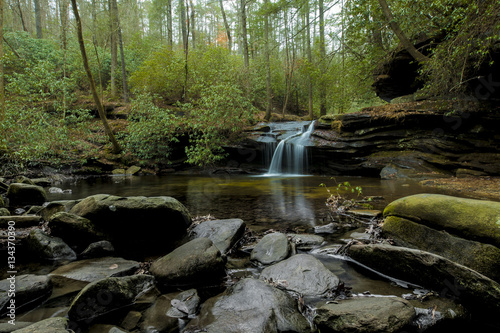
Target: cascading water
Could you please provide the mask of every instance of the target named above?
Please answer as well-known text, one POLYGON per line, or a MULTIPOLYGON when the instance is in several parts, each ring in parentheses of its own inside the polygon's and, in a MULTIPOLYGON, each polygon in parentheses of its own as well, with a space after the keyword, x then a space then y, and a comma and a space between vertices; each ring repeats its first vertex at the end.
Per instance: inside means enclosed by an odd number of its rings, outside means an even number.
POLYGON ((302 174, 307 170, 308 162, 307 150, 305 147, 309 140, 310 136, 314 129, 314 121, 309 124, 309 125, 306 131, 302 131, 283 140, 279 143, 274 152, 268 173, 265 175, 274 175, 286 173, 293 174, 302 174))

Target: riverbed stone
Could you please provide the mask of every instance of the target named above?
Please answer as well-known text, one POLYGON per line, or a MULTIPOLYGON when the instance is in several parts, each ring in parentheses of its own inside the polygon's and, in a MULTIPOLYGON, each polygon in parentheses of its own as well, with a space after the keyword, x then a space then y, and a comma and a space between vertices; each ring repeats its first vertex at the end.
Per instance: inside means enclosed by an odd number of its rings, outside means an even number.
POLYGON ((7 307, 10 305, 10 298, 9 293, 13 290, 15 290, 15 306, 17 314, 22 310, 27 310, 36 306, 45 300, 50 296, 52 289, 52 285, 49 276, 39 275, 27 274, 25 275, 21 275, 15 276, 15 279, 8 278, 0 281, 0 316, 4 317, 4 315, 10 311, 7 307), (16 287, 11 288, 13 280, 16 287))
POLYGON ((485 275, 500 283, 500 249, 495 246, 465 239, 451 235, 445 231, 433 229, 421 224, 402 218, 395 216, 389 216, 385 219, 382 229, 384 237, 393 239, 395 245, 400 246, 414 248, 437 254, 477 271, 485 275))
POLYGON ((104 239, 110 241, 118 251, 134 254, 143 253, 153 253, 172 249, 175 242, 185 235, 187 229, 191 223, 191 217, 188 211, 180 202, 173 198, 164 196, 158 197, 121 197, 104 194, 89 196, 74 206, 69 212, 91 220, 95 230, 104 235, 104 239))
POLYGON ((308 251, 321 246, 325 241, 323 237, 318 235, 306 234, 287 234, 287 236, 290 240, 293 244, 294 243, 297 249, 300 250, 308 251))
POLYGON ((167 313, 172 307, 171 303, 172 301, 178 293, 168 294, 159 296, 153 305, 145 311, 141 321, 139 325, 141 329, 141 332, 175 332, 179 325, 179 321, 178 318, 167 316, 167 313))
POLYGON ((68 313, 68 317, 75 322, 80 322, 84 321, 88 324, 103 315, 115 311, 117 311, 133 304, 134 300, 141 294, 154 287, 155 283, 154 277, 147 275, 134 275, 123 277, 112 277, 99 280, 91 283, 84 288, 75 298, 71 304, 68 313))
POLYGON ((283 260, 289 256, 290 252, 290 244, 286 235, 281 233, 275 233, 267 234, 259 241, 251 253, 251 260, 257 261, 265 265, 273 264, 283 260))
POLYGON ((141 167, 135 166, 131 166, 125 170, 125 174, 128 175, 133 175, 137 173, 141 170, 141 167))
POLYGON ((0 208, 0 217, 6 216, 10 216, 10 211, 6 208, 2 208, 4 207, 0 208))
POLYGON ((268 333, 287 332, 310 332, 310 325, 298 310, 296 301, 287 293, 256 279, 247 278, 240 281, 221 294, 206 301, 203 305, 198 316, 189 323, 183 332, 188 333, 203 331, 211 333, 247 333, 264 332, 268 333))
POLYGON ((432 289, 443 295, 459 299, 471 311, 482 315, 500 313, 500 284, 485 276, 467 267, 440 256, 424 251, 382 244, 370 244, 368 245, 354 245, 349 248, 348 255, 357 261, 389 276, 406 281, 432 289))
POLYGON ((48 203, 40 213, 44 220, 48 221, 53 214, 60 212, 67 212, 79 202, 81 200, 60 200, 58 201, 53 201, 48 203))
POLYGON ((42 204, 47 201, 47 196, 45 191, 42 187, 34 185, 21 183, 11 183, 6 195, 9 200, 10 206, 17 206, 30 204, 33 205, 42 204))
POLYGON ((54 318, 49 318, 32 324, 24 328, 13 331, 15 333, 67 333, 69 328, 69 319, 62 317, 52 317, 54 318))
POLYGON ((156 260, 150 267, 150 271, 157 280, 160 288, 168 289, 174 287, 179 287, 192 286, 220 280, 225 274, 225 261, 220 252, 210 239, 206 238, 197 238, 179 247, 167 255, 156 260))
POLYGON ((201 223, 192 230, 191 235, 195 238, 204 237, 210 239, 223 255, 230 250, 234 245, 243 235, 245 231, 245 223, 240 219, 225 219, 223 220, 212 220, 201 223))
POLYGON ((389 204, 384 211, 384 217, 393 216, 404 218, 427 226, 437 230, 442 230, 459 237, 500 247, 500 202, 462 198, 437 194, 418 194, 398 199, 389 204))
MULTIPOLYGON (((53 282, 58 281, 72 280, 77 281, 92 282, 111 277, 120 277, 134 274, 140 267, 140 263, 135 261, 116 257, 105 257, 103 258, 79 260, 60 267, 56 269, 49 274, 53 282)), ((57 283, 62 284, 62 281, 57 283)))
POLYGON ((10 214, 7 216, 0 216, 0 228, 6 228, 9 226, 9 222, 13 221, 15 224, 15 228, 27 228, 39 225, 41 221, 41 217, 40 216, 32 215, 24 215, 20 216, 18 215, 10 216, 10 214))
POLYGON ((343 300, 336 303, 326 304, 318 308, 314 320, 315 323, 322 332, 341 333, 347 332, 368 333, 388 333, 397 332, 410 323, 415 314, 415 308, 407 301, 398 297, 363 297, 343 300))
POLYGON ((321 296, 337 288, 339 281, 338 277, 324 266, 318 259, 311 255, 305 254, 297 254, 285 260, 265 268, 261 274, 260 279, 266 281, 271 284, 277 284, 282 288, 293 291, 305 296, 321 296))
POLYGON ((110 256, 114 254, 115 250, 112 244, 108 241, 100 241, 89 244, 89 245, 80 255, 81 258, 96 258, 110 256))
POLYGON ((48 222, 51 230, 51 235, 63 238, 68 244, 81 250, 83 249, 91 243, 99 240, 100 236, 96 231, 91 221, 87 219, 74 214, 72 214, 65 212, 58 212, 51 216, 48 222))
POLYGON ((31 231, 29 235, 26 239, 26 243, 29 250, 32 254, 44 260, 58 261, 65 260, 75 260, 77 257, 76 253, 60 238, 51 236, 48 235, 39 229, 36 229, 31 231))

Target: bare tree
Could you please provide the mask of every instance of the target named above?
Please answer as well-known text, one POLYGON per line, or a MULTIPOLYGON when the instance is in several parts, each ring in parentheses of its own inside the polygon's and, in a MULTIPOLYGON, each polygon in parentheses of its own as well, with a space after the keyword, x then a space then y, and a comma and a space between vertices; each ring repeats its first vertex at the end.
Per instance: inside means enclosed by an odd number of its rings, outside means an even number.
POLYGON ((241 26, 242 32, 241 30, 242 36, 243 52, 245 68, 248 69, 249 67, 249 53, 248 46, 247 29, 247 25, 246 4, 246 0, 241 0, 240 7, 241 11, 240 16, 241 14, 241 26))
POLYGON ((223 0, 219 0, 221 10, 225 28, 228 40, 228 49, 231 50, 232 48, 232 41, 230 27, 228 23, 225 11, 223 5, 223 0))

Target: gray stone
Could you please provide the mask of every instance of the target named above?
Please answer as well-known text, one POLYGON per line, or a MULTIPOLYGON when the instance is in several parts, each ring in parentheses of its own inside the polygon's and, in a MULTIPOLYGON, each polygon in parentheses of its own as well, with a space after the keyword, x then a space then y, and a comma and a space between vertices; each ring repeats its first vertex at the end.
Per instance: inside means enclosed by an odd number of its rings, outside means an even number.
POLYGON ((290 244, 285 234, 279 233, 272 233, 267 235, 266 235, 260 240, 251 253, 251 260, 257 261, 261 263, 266 265, 271 264, 278 262, 287 258, 290 252, 290 244))
POLYGON ((176 249, 167 255, 157 260, 151 265, 150 272, 154 275, 158 282, 159 286, 165 289, 178 286, 192 286, 220 280, 225 274, 225 261, 222 257, 220 252, 208 238, 197 238, 176 249))
POLYGON ((44 220, 48 221, 53 214, 60 212, 67 212, 79 202, 78 200, 61 200, 59 201, 53 201, 47 204, 43 210, 42 209, 41 214, 44 220))
POLYGON ((36 230, 31 231, 29 236, 26 239, 26 243, 29 250, 34 255, 42 259, 47 260, 52 260, 56 261, 63 260, 75 260, 77 256, 75 252, 60 238, 50 236, 38 229, 34 229, 36 230))
POLYGON ((44 189, 42 187, 34 185, 19 183, 11 183, 6 195, 9 200, 10 206, 16 206, 29 204, 33 205, 42 204, 47 201, 47 196, 44 189))
POLYGON ((406 325, 410 323, 415 314, 414 307, 407 301, 398 297, 364 297, 339 301, 338 304, 327 304, 320 307, 316 310, 316 316, 313 320, 321 332, 335 332, 342 333, 346 332, 369 333, 387 333, 398 332, 406 325))
POLYGON ((68 325, 68 319, 61 317, 53 317, 40 321, 21 329, 12 332, 19 333, 67 333, 69 328, 68 325))
POLYGON ((195 289, 191 289, 180 293, 172 299, 171 303, 171 307, 166 313, 167 316, 175 318, 180 318, 193 317, 197 313, 200 302, 200 297, 195 289))
POLYGON ((93 321, 103 315, 123 308, 132 304, 139 295, 154 287, 154 277, 147 275, 135 275, 124 277, 111 277, 93 282, 86 286, 75 298, 71 304, 68 313, 68 317, 72 320, 78 322, 85 321, 88 323, 93 321))
POLYGON ((354 245, 350 247, 348 253, 353 259, 378 271, 389 276, 429 288, 437 291, 443 295, 459 298, 470 311, 484 314, 500 312, 500 284, 477 272, 465 266, 458 264, 438 255, 423 251, 387 245, 371 244, 369 245, 354 245))
POLYGON ((92 243, 79 255, 83 258, 96 258, 101 257, 110 256, 114 254, 115 250, 112 244, 108 241, 100 241, 92 243))
POLYGON ((7 279, 0 281, 0 316, 3 316, 11 311, 6 307, 10 306, 10 298, 9 294, 13 290, 15 290, 15 310, 18 314, 21 309, 26 310, 34 307, 47 299, 50 295, 52 290, 52 285, 49 278, 49 277, 29 274, 23 275, 15 276, 14 280, 11 277, 7 279), (16 287, 11 287, 13 282, 16 287))
POLYGON ((305 254, 298 254, 278 263, 264 269, 261 274, 260 279, 268 282, 272 284, 277 284, 282 288, 293 291, 305 296, 320 296, 336 289, 339 283, 338 277, 325 267, 318 259, 311 255, 305 254))
POLYGON ((325 242, 324 238, 322 236, 307 234, 289 234, 287 235, 291 242, 295 244, 297 249, 302 250, 307 250, 305 251, 311 250, 320 246, 325 242))
POLYGON ((93 259, 87 259, 73 262, 58 268, 49 274, 53 281, 61 281, 70 280, 92 282, 111 277, 120 277, 134 274, 140 267, 140 263, 135 261, 127 260, 122 258, 110 257, 103 257, 105 258, 93 259))
POLYGON ((210 239, 223 255, 224 254, 233 247, 236 242, 241 238, 245 230, 245 225, 242 219, 226 219, 224 220, 213 220, 204 222, 195 227, 192 231, 192 235, 196 238, 203 237, 210 239))
POLYGON ((64 237, 65 242, 79 249, 83 249, 91 243, 99 240, 100 236, 96 231, 91 221, 87 219, 74 214, 72 214, 65 212, 58 212, 51 216, 49 220, 49 226, 51 230, 51 235, 58 237, 64 237))
POLYGON ((285 292, 256 279, 243 279, 220 295, 206 301, 203 305, 199 315, 191 321, 183 332, 188 333, 203 331, 210 333, 247 333, 264 332, 268 333, 289 332, 310 332, 310 325, 298 310, 296 301, 285 292))
POLYGON ((171 293, 173 294, 162 295, 156 299, 156 302, 149 308, 145 311, 141 322, 139 325, 142 332, 150 333, 157 332, 175 332, 179 325, 179 319, 172 317, 166 315, 172 307, 171 302, 179 293, 171 293))
POLYGON ((14 325, 7 323, 0 323, 0 333, 10 333, 14 331, 19 330, 28 326, 33 325, 33 322, 28 322, 20 321, 16 320, 14 325))

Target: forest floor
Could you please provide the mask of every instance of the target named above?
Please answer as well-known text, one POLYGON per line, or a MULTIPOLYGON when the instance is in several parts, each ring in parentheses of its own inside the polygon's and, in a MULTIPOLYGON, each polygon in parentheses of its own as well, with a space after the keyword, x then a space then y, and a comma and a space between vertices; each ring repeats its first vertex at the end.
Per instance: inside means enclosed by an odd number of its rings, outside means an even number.
POLYGON ((444 178, 425 180, 421 181, 420 184, 431 187, 448 190, 460 194, 466 195, 470 197, 500 201, 500 177, 477 177, 459 178, 454 177, 450 178, 444 178))

